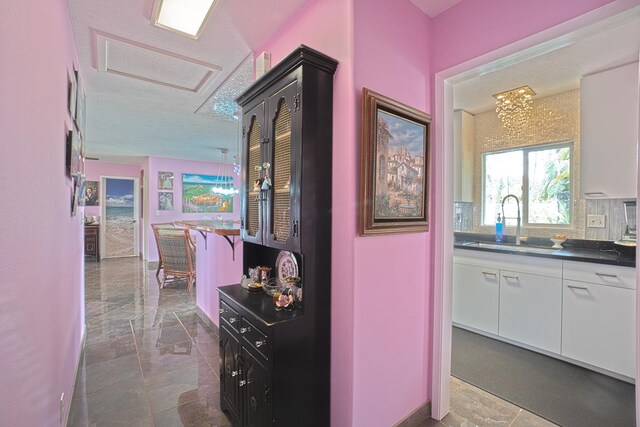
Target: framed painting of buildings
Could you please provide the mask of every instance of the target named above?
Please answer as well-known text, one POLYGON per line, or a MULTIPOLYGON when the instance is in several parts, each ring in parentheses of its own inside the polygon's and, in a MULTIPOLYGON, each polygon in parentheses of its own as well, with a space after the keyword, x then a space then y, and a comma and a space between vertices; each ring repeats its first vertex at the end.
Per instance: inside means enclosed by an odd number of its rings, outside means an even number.
POLYGON ((362 134, 361 157, 359 230, 361 235, 372 235, 428 231, 429 169, 429 141, 431 117, 427 114, 387 97, 364 88, 362 106, 362 134))

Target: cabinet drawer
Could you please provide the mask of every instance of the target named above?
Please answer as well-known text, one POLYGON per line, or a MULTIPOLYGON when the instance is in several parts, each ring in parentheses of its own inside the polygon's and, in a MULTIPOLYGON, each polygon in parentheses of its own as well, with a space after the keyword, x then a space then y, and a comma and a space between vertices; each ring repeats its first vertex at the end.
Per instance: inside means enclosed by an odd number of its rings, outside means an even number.
POLYGON ((631 377, 635 377, 636 345, 636 330, 635 326, 636 306, 636 291, 617 287, 565 280, 563 284, 562 355, 577 360, 631 377))
POLYGON ((602 264, 588 263, 573 261, 563 261, 563 279, 567 280, 571 280, 632 289, 636 289, 636 277, 635 268, 602 264))
POLYGON ((239 313, 226 304, 222 299, 220 302, 220 318, 224 320, 230 327, 236 331, 239 331, 240 325, 240 321, 241 319, 239 313))
POLYGON ((244 342, 248 344, 260 354, 269 360, 271 353, 271 344, 266 335, 252 324, 244 318, 242 320, 240 330, 244 342))

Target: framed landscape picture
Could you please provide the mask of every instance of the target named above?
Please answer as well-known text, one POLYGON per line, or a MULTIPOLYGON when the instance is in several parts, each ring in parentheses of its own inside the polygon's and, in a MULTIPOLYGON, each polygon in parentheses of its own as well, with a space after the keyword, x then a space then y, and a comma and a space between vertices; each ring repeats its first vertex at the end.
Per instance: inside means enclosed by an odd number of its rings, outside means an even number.
POLYGON ((363 88, 363 103, 361 161, 359 231, 361 235, 372 235, 428 231, 429 167, 429 138, 431 117, 427 114, 365 88, 363 88))
POLYGON ((227 176, 211 175, 189 174, 182 174, 182 196, 183 202, 182 211, 185 213, 215 213, 220 212, 233 213, 233 197, 217 194, 211 190, 222 185, 228 185, 233 183, 233 177, 227 176))

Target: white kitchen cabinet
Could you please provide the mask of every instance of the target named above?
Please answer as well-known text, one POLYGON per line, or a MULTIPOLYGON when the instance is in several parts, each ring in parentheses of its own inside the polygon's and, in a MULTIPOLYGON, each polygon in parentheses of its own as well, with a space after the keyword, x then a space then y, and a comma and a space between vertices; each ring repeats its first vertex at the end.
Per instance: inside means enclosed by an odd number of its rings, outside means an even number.
POLYGON ((456 110, 454 113, 454 176, 454 202, 473 202, 473 168, 475 137, 475 117, 471 114, 463 110, 456 110))
POLYGON ((562 280, 558 277, 550 277, 500 269, 499 329, 499 335, 505 338, 523 343, 538 348, 555 353, 560 353, 561 345, 562 290, 562 280))
POLYGON ((563 356, 619 373, 628 377, 635 378, 636 341, 635 334, 636 293, 634 289, 569 280, 563 280, 562 356, 563 356))
POLYGON ((454 263, 453 268, 453 305, 452 320, 456 323, 494 334, 498 333, 499 272, 499 270, 494 268, 454 263))
POLYGON ((587 198, 636 198, 636 171, 638 124, 638 62, 584 76, 581 80, 580 121, 581 130, 580 141, 580 183, 583 196, 587 198))

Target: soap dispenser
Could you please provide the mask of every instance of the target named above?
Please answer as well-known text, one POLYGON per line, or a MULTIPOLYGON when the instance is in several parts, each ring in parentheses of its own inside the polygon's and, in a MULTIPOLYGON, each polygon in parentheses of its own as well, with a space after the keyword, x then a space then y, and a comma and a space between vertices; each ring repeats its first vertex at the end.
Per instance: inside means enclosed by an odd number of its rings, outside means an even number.
POLYGON ((498 213, 495 227, 496 229, 496 242, 498 243, 502 243, 503 241, 503 235, 504 231, 503 226, 503 220, 500 213, 498 213))

